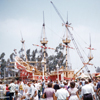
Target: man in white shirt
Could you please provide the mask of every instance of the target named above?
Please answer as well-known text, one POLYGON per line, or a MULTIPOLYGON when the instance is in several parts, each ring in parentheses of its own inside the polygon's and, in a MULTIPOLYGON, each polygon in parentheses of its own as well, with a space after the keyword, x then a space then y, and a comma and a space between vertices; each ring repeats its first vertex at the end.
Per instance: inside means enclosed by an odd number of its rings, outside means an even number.
POLYGON ((39 84, 38 85, 37 80, 35 80, 35 83, 33 80, 33 85, 37 93, 37 94, 34 98, 34 100, 38 100, 38 96, 39 84))
POLYGON ((31 84, 31 82, 28 83, 29 88, 27 94, 28 95, 27 98, 29 100, 33 100, 33 99, 37 94, 35 87, 31 84))
POLYGON ((68 100, 69 95, 68 91, 64 88, 64 84, 61 84, 60 87, 62 87, 58 90, 57 90, 55 94, 56 100, 68 100))
POLYGON ((16 84, 15 86, 13 79, 9 85, 10 91, 10 100, 12 100, 12 98, 14 95, 16 88, 16 84))
POLYGON ((19 91, 19 85, 17 84, 17 80, 13 83, 15 83, 16 89, 14 90, 19 91))
POLYGON ((91 80, 92 79, 88 79, 89 84, 94 90, 94 85, 91 80))
POLYGON ((95 94, 93 89, 88 83, 88 81, 85 81, 85 84, 82 88, 81 93, 83 100, 93 100, 94 97, 94 99, 95 100, 95 96, 94 96, 95 94))

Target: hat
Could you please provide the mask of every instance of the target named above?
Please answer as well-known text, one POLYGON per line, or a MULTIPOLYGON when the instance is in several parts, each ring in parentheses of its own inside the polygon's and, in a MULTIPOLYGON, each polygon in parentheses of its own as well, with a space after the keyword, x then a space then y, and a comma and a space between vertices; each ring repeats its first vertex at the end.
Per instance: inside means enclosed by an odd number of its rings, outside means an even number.
POLYGON ((60 87, 64 87, 64 84, 61 84, 60 87))

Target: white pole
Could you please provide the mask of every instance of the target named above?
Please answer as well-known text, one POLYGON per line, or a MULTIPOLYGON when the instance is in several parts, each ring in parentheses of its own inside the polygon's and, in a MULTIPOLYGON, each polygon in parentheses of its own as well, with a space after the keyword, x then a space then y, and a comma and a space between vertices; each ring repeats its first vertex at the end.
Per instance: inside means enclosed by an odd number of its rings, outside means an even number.
POLYGON ((44 66, 42 67, 43 69, 43 80, 44 78, 44 66))
POLYGON ((33 73, 33 81, 34 79, 34 71, 33 73))
POLYGON ((5 79, 5 67, 4 69, 4 81, 5 79))
MULTIPOLYGON (((58 71, 58 82, 59 80, 59 69, 58 71)), ((57 69, 58 69, 58 68, 57 67, 57 69)))
POLYGON ((58 67, 59 69, 58 63, 56 67, 57 69, 57 76, 59 82, 59 78, 58 67))

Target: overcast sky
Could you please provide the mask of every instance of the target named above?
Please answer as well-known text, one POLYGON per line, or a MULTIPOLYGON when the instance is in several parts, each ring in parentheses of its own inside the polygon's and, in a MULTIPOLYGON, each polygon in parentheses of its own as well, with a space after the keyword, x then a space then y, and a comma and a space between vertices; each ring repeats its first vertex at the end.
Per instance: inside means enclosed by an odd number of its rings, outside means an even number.
MULTIPOLYGON (((63 23, 54 8, 50 2, 51 0, 0 0, 0 55, 3 51, 6 54, 5 59, 9 58, 9 55, 14 51, 12 50, 17 49, 18 52, 22 46, 21 41, 20 43, 21 37, 21 33, 20 35, 21 32, 25 41, 25 46, 26 50, 31 48, 31 51, 36 48, 41 49, 38 47, 33 47, 32 43, 41 45, 40 43, 42 26, 43 22, 43 12, 44 10, 46 35, 49 42, 48 41, 48 46, 51 47, 55 48, 60 43, 62 43, 62 38, 65 33, 65 27, 61 25, 63 23)), ((100 16, 100 0, 53 0, 52 1, 62 16, 65 22, 66 20, 67 22, 67 11, 68 13, 68 20, 73 28, 73 30, 70 29, 73 34, 73 35, 77 36, 76 40, 82 47, 88 56, 88 53, 90 51, 85 48, 88 47, 90 43, 89 38, 89 34, 91 34, 91 41, 92 47, 96 49, 97 50, 92 51, 94 58, 91 63, 93 63, 96 67, 100 65, 100 16)), ((70 58, 72 65, 72 69, 78 69, 82 67, 83 65, 76 51, 74 50, 69 49, 70 54, 70 58)), ((94 66, 88 66, 92 73, 95 72, 94 66)), ((47 50, 49 54, 53 54, 55 53, 51 50, 47 50)), ((75 48, 73 44, 71 41, 71 45, 75 48)), ((86 58, 86 62, 88 61, 86 58)))

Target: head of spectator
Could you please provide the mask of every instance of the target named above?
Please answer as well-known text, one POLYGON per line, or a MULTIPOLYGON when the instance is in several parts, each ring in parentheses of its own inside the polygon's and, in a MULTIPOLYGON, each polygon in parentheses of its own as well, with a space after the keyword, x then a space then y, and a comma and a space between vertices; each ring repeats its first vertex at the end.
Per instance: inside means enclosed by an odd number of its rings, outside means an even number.
POLYGON ((42 79, 42 83, 44 80, 45 79, 42 79))
POLYGON ((48 88, 52 88, 52 83, 50 81, 48 84, 48 88))
POLYGON ((70 82, 70 87, 73 88, 75 87, 75 82, 70 82))
POLYGON ((35 79, 35 83, 38 83, 37 79, 36 81, 35 79))
POLYGON ((88 84, 88 81, 86 79, 85 84, 88 84))
POLYGON ((0 84, 2 84, 2 81, 0 81, 0 84))
POLYGON ((82 85, 82 82, 79 82, 79 85, 82 85))
POLYGON ((91 83, 93 81, 90 79, 88 79, 88 82, 91 83))
POLYGON ((58 84, 58 80, 56 80, 55 83, 58 84))
POLYGON ((64 85, 68 85, 68 83, 66 82, 64 82, 64 85))
POLYGON ((64 84, 60 84, 60 88, 65 88, 64 84))
POLYGON ((28 82, 28 86, 31 87, 31 82, 28 82))
POLYGON ((94 86, 96 86, 96 82, 94 82, 94 86))
POLYGON ((32 83, 35 84, 37 82, 34 80, 32 80, 32 83))
POLYGON ((8 84, 6 84, 6 87, 8 87, 8 84))
POLYGON ((18 91, 16 89, 15 94, 15 96, 18 96, 18 91))
POLYGON ((17 80, 16 79, 14 83, 17 84, 17 80))
POLYGON ((19 82, 20 83, 23 81, 20 79, 19 82))

